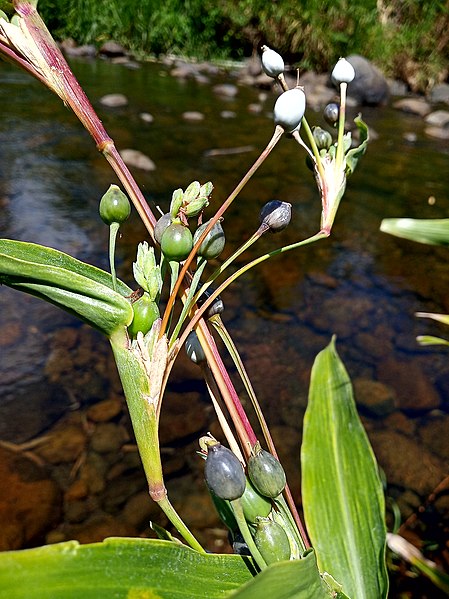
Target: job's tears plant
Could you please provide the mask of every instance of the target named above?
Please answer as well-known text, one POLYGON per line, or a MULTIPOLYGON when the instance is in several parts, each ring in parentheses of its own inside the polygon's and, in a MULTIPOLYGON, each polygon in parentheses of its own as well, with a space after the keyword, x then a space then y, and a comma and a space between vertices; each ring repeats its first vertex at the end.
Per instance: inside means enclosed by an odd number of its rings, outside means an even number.
POLYGON ((110 164, 124 190, 113 184, 100 201, 100 216, 110 229, 110 274, 53 249, 13 240, 0 240, 0 283, 45 299, 78 316, 108 337, 121 379, 150 494, 166 514, 182 542, 154 524, 159 539, 109 539, 103 543, 82 546, 74 542, 0 555, 0 596, 25 597, 31 587, 35 597, 149 597, 224 597, 371 598, 386 598, 384 499, 375 459, 357 415, 349 378, 336 352, 334 339, 318 356, 313 369, 301 453, 302 487, 305 525, 300 517, 259 403, 237 349, 223 322, 223 293, 232 282, 259 263, 329 236, 348 179, 368 144, 368 129, 359 116, 356 120, 361 142, 353 149, 350 133, 344 133, 346 88, 353 74, 348 61, 340 60, 332 73, 340 93, 340 105, 325 108, 325 115, 332 115, 337 132, 310 127, 305 117, 306 89, 286 87, 281 56, 264 46, 261 65, 283 90, 274 104, 274 132, 265 149, 220 207, 209 210, 213 202, 213 183, 196 181, 173 191, 169 211, 157 220, 32 3, 14 0, 13 9, 0 15, 0 53, 48 86, 74 111, 110 164), (159 441, 159 421, 167 382, 175 359, 183 347, 202 372, 223 433, 219 440, 207 434, 200 439, 199 458, 205 460, 205 486, 229 534, 236 555, 208 555, 171 504, 164 483, 159 441), (265 253, 230 273, 228 267, 266 232, 281 234, 291 220, 291 204, 279 201, 267 203, 251 236, 215 268, 226 241, 221 217, 283 136, 292 139, 303 148, 314 175, 322 206, 321 222, 315 235, 265 253), (129 215, 128 196, 147 229, 150 238, 139 244, 133 270, 136 286, 132 290, 115 276, 114 255, 117 232, 129 215), (216 334, 223 340, 254 409, 247 415, 215 343, 216 334), (264 436, 259 440, 250 421, 257 419, 264 436))

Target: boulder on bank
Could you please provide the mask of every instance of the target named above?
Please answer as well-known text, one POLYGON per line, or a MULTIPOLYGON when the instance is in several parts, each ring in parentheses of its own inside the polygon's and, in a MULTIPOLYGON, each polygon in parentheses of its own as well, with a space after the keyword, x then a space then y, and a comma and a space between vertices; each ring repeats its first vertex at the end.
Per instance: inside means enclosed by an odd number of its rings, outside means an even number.
POLYGON ((359 104, 372 105, 383 105, 387 103, 390 95, 388 83, 381 71, 365 58, 359 55, 351 55, 346 58, 354 68, 355 72, 355 78, 348 86, 348 95, 355 99, 359 104))

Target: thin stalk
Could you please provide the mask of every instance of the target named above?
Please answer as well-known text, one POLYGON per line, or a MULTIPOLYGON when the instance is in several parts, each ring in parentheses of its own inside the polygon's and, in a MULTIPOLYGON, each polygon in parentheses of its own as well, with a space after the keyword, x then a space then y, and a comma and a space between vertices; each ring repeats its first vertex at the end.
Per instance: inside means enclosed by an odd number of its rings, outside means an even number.
MULTIPOLYGON (((209 319, 212 324, 219 334, 226 346, 234 362, 248 394, 250 398, 257 417, 262 430, 263 435, 269 450, 278 460, 278 455, 272 437, 248 375, 235 345, 222 320, 219 315, 215 315, 209 319)), ((291 514, 299 530, 302 539, 301 546, 310 547, 307 535, 295 505, 291 491, 287 484, 284 491, 291 514)))
POLYGON ((250 399, 263 433, 265 439, 272 454, 275 446, 274 445, 265 419, 248 375, 235 345, 219 314, 212 316, 209 320, 221 338, 227 349, 235 365, 250 399))
POLYGON ((115 250, 117 234, 119 230, 120 224, 116 222, 112 222, 109 228, 109 256, 110 268, 112 279, 113 290, 117 293, 117 280, 115 266, 115 250))
POLYGON ((233 282, 239 277, 255 266, 279 254, 295 249, 304 245, 309 244, 329 236, 328 230, 320 230, 318 233, 306 239, 287 246, 282 247, 265 254, 255 259, 242 267, 226 279, 210 296, 195 313, 188 325, 183 332, 179 340, 180 347, 184 344, 189 333, 197 324, 214 300, 233 282))
MULTIPOLYGON (((302 118, 302 124, 308 138, 313 154, 313 158, 320 178, 324 185, 325 178, 324 171, 322 163, 320 154, 311 130, 305 117, 302 118)), ((300 145, 306 149, 310 154, 310 151, 307 147, 302 140, 300 136, 299 131, 295 131, 293 136, 300 145)))
POLYGON ((252 556, 256 562, 260 570, 264 570, 267 566, 266 562, 260 553, 256 546, 244 516, 243 509, 241 503, 240 498, 230 501, 235 517, 241 533, 250 551, 252 556))
POLYGON ((170 272, 170 293, 171 295, 178 279, 179 273, 179 262, 175 261, 171 261, 169 262, 170 272))
POLYGON ((201 296, 218 277, 224 272, 226 268, 261 237, 270 227, 265 226, 261 226, 252 236, 219 266, 208 278, 195 295, 194 299, 192 303, 196 303, 201 296))
POLYGON ((221 407, 219 397, 219 390, 215 380, 211 374, 208 365, 202 365, 202 371, 208 390, 209 394, 217 416, 219 423, 228 443, 229 447, 242 463, 243 465, 245 463, 245 459, 243 455, 221 407))
POLYGON ((166 515, 170 521, 177 530, 190 546, 193 549, 201 553, 206 553, 202 546, 199 543, 194 536, 187 527, 176 511, 171 504, 169 500, 167 495, 157 502, 158 504, 166 515))
POLYGON ((172 347, 177 338, 183 323, 189 312, 194 302, 193 299, 195 295, 195 291, 197 288, 200 281, 200 278, 207 264, 207 260, 201 256, 189 287, 188 292, 184 300, 182 311, 179 317, 178 321, 170 338, 169 347, 172 347))
POLYGON ((209 222, 208 226, 204 230, 202 234, 194 245, 181 270, 174 291, 170 296, 163 316, 160 337, 164 334, 166 330, 168 321, 168 317, 171 311, 181 284, 188 269, 198 249, 212 228, 221 217, 256 171, 263 163, 280 139, 284 132, 283 128, 277 125, 271 139, 264 150, 236 187, 209 222))
POLYGON ((340 108, 339 112, 338 133, 337 142, 336 159, 336 163, 335 167, 337 171, 341 169, 343 159, 344 155, 343 140, 345 120, 346 103, 346 99, 347 83, 343 82, 340 85, 340 108))
POLYGON ((198 337, 203 348, 208 362, 234 425, 241 443, 244 454, 248 459, 251 449, 258 440, 248 419, 235 389, 224 365, 213 338, 204 320, 201 320, 196 330, 198 337))

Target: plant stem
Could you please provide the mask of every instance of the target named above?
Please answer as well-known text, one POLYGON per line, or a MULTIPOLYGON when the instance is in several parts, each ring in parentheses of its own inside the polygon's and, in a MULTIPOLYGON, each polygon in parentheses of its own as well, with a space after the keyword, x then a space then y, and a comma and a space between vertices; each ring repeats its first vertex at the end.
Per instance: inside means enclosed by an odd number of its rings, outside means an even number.
POLYGON ((336 160, 335 168, 338 172, 341 168, 344 155, 343 140, 345 122, 346 100, 347 83, 343 82, 340 85, 340 108, 339 112, 338 133, 337 141, 336 160))
POLYGON ((220 404, 219 391, 217 384, 209 369, 208 365, 204 364, 202 367, 202 371, 208 390, 213 405, 221 428, 226 438, 229 447, 242 463, 243 465, 245 463, 245 459, 230 427, 220 404))
POLYGON ((161 499, 157 502, 170 521, 177 530, 182 536, 186 542, 190 545, 191 548, 201 553, 206 553, 202 546, 199 543, 194 536, 187 527, 176 511, 171 504, 169 500, 167 495, 161 499))
MULTIPOLYGON (((311 130, 305 117, 303 117, 302 122, 304 129, 309 140, 310 145, 312 149, 314 162, 320 178, 323 182, 323 186, 325 179, 324 171, 320 154, 311 130)), ((299 131, 295 131, 293 135, 297 142, 306 149, 310 154, 310 150, 305 145, 300 136, 299 131)))
POLYGON ((109 256, 110 268, 112 279, 113 290, 117 293, 117 280, 115 266, 115 250, 117 234, 119 230, 120 224, 116 222, 112 222, 109 228, 109 256))
POLYGON ((163 478, 158 431, 159 421, 157 410, 158 398, 152 398, 149 378, 142 363, 136 354, 130 348, 126 329, 118 329, 110 338, 111 345, 126 399, 140 455, 148 484, 150 497, 158 503, 169 519, 190 546, 198 551, 204 551, 185 525, 168 500, 163 478))
POLYGON ((235 389, 224 365, 213 338, 205 322, 201 320, 196 330, 198 337, 203 348, 208 362, 235 427, 242 446, 243 451, 246 457, 250 456, 250 451, 256 442, 257 438, 248 419, 235 389))
POLYGON ((243 509, 239 498, 230 502, 234 512, 235 517, 241 533, 253 557, 260 569, 260 570, 264 570, 267 566, 266 562, 260 553, 256 546, 244 516, 243 509))
POLYGON ((197 288, 200 281, 200 278, 207 264, 207 260, 201 257, 198 262, 197 268, 191 281, 187 295, 184 299, 183 307, 177 323, 170 338, 169 347, 172 347, 176 340, 183 323, 188 313, 194 302, 193 299, 195 295, 195 291, 197 288))

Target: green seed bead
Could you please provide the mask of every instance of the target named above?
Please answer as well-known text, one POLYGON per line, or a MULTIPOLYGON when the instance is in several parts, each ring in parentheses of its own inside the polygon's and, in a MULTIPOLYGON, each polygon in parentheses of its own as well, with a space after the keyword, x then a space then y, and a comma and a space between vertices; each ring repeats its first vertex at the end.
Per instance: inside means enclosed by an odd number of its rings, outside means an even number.
POLYGON ((285 487, 286 483, 286 478, 284 470, 278 460, 272 455, 259 447, 258 452, 256 449, 256 454, 251 456, 248 461, 248 473, 252 483, 259 492, 264 496, 272 498, 278 497, 285 487))
POLYGON ((100 216, 105 224, 111 225, 113 222, 121 224, 127 220, 131 211, 130 203, 127 197, 120 189, 117 185, 111 185, 100 201, 99 210, 100 216))
POLYGON ((134 315, 133 319, 128 328, 128 333, 131 338, 136 338, 139 331, 145 335, 151 328, 155 320, 160 317, 159 309, 156 302, 152 301, 147 293, 144 293, 144 295, 132 304, 134 315))
POLYGON ((179 262, 186 259, 193 247, 193 239, 190 230, 184 225, 176 223, 172 223, 164 231, 161 238, 161 250, 168 261, 174 261, 179 262))
POLYGON ((289 560, 291 556, 291 552, 290 543, 287 535, 281 526, 277 523, 268 519, 259 519, 256 523, 256 531, 254 534, 254 541, 257 548, 268 565, 276 562, 289 560))

